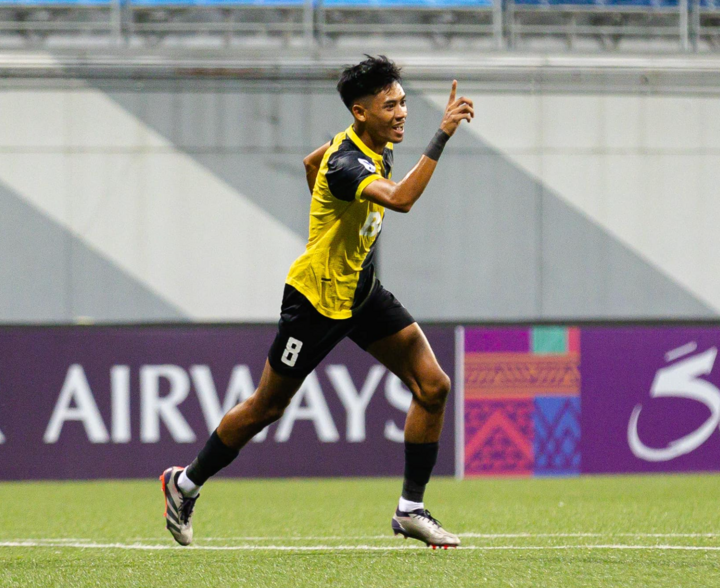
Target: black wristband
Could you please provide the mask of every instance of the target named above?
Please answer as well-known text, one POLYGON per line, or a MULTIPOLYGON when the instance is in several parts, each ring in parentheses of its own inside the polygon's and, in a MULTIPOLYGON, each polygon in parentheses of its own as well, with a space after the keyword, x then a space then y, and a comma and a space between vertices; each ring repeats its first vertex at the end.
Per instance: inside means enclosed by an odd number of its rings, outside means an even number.
POLYGON ((429 144, 424 153, 428 158, 437 161, 442 153, 445 145, 451 136, 441 129, 439 129, 429 144))

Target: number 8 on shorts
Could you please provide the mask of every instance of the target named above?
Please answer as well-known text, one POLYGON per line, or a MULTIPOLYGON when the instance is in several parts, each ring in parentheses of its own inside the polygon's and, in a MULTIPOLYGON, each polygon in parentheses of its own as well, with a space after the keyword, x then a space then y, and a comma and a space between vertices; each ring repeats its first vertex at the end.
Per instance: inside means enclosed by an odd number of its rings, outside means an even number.
POLYGON ((281 361, 285 364, 291 367, 295 366, 299 353, 302 349, 303 343, 293 337, 289 337, 287 344, 282 356, 281 361))

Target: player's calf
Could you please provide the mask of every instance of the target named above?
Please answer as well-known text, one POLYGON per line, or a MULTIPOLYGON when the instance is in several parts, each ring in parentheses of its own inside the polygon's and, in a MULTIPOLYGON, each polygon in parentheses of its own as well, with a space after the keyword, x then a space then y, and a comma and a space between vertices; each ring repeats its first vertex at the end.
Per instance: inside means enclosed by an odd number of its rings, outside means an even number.
POLYGON ((257 434, 267 426, 281 418, 294 395, 301 386, 303 379, 299 378, 287 378, 276 373, 267 362, 259 387, 253 395, 227 412, 218 426, 217 433, 222 438, 223 444, 232 449, 238 451, 257 434))

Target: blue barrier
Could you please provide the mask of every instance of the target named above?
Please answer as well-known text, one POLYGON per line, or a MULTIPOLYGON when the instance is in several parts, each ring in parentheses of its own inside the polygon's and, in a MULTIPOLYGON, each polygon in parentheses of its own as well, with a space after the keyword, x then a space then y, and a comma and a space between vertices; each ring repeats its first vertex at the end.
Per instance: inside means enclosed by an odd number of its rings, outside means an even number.
POLYGON ((109 6, 113 4, 113 0, 0 0, 0 6, 13 6, 24 7, 47 6, 67 6, 65 5, 80 6, 90 5, 95 6, 109 6))
MULTIPOLYGON (((328 7, 381 7, 436 8, 464 6, 493 6, 493 0, 321 0, 313 0, 313 5, 322 5, 328 7)), ((128 0, 131 5, 147 6, 166 5, 199 6, 230 5, 257 6, 304 5, 306 0, 128 0)))
MULTIPOLYGON (((678 7, 680 0, 514 0, 514 4, 519 5, 552 6, 590 6, 600 8, 628 7, 653 8, 678 7)), ((713 2, 717 0, 700 0, 707 2, 713 2)))
POLYGON ((357 6, 358 8, 365 7, 385 7, 389 8, 396 7, 421 8, 444 8, 475 6, 476 7, 488 7, 493 5, 493 0, 323 0, 322 4, 327 7, 346 7, 357 6))
MULTIPOLYGON (((493 5, 493 0, 323 0, 312 0, 314 6, 321 4, 330 7, 386 7, 390 8, 395 7, 422 8, 465 7, 469 6, 486 7, 493 5)), ((120 0, 124 4, 135 6, 225 6, 229 5, 267 7, 280 6, 303 6, 307 0, 120 0)), ((79 5, 111 5, 114 0, 0 0, 0 5, 29 6, 79 5)))
POLYGON ((247 6, 251 7, 255 6, 260 7, 289 6, 303 6, 306 0, 126 0, 130 5, 135 6, 196 6, 200 7, 205 6, 247 6))
POLYGON ((679 4, 679 0, 612 0, 603 4, 610 6, 626 6, 651 7, 677 7, 679 4))

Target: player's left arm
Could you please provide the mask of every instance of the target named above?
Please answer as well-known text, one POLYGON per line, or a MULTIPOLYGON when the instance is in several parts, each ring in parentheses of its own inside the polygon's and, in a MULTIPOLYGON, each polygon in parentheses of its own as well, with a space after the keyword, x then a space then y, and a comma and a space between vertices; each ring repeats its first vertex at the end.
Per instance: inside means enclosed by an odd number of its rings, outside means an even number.
POLYGON ((311 193, 313 192, 317 176, 324 154, 330 146, 332 142, 327 142, 304 158, 303 163, 305 167, 307 184, 311 193))

